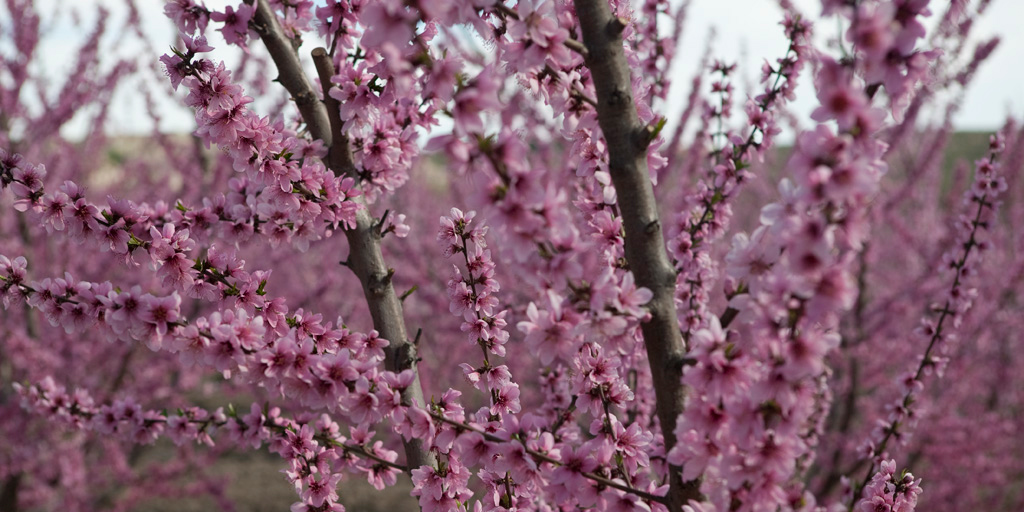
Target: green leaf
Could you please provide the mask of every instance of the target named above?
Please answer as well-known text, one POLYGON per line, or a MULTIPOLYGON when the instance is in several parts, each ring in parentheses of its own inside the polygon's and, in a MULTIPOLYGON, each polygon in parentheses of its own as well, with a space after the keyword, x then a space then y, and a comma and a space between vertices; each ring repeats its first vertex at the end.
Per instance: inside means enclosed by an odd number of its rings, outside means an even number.
POLYGON ((658 120, 654 125, 651 131, 650 137, 652 140, 658 137, 661 132, 665 126, 667 122, 667 118, 662 116, 658 120))

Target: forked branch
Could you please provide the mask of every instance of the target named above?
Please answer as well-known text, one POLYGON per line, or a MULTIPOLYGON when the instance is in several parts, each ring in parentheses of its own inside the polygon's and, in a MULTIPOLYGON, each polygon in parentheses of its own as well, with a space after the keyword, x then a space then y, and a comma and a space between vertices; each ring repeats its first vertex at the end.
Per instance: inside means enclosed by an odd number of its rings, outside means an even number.
MULTIPOLYGON (((391 343, 386 349, 386 369, 396 372, 412 370, 416 376, 414 382, 402 392, 402 404, 423 407, 424 401, 417 368, 416 348, 408 338, 401 301, 396 293, 391 280, 392 270, 386 265, 381 250, 379 233, 371 216, 364 208, 356 216, 356 227, 345 231, 350 247, 347 265, 357 276, 362 286, 375 329, 391 343)), ((330 148, 327 166, 338 175, 355 175, 350 147, 343 133, 336 103, 333 108, 328 108, 318 97, 304 72, 297 54, 286 37, 276 16, 267 2, 258 2, 253 21, 280 74, 279 81, 289 92, 296 102, 311 135, 330 148)), ((436 466, 436 459, 418 438, 404 442, 407 466, 412 469, 425 465, 436 466)), ((327 93, 334 72, 333 65, 325 50, 318 48, 313 54, 324 89, 324 97, 333 102, 327 93)))

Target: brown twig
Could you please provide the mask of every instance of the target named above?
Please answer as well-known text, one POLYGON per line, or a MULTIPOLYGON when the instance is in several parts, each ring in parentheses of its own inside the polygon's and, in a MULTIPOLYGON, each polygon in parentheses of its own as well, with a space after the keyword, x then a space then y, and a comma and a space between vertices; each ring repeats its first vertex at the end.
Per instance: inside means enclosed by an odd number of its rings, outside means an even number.
MULTIPOLYGON (((652 291, 653 297, 647 306, 652 318, 641 325, 656 394, 656 406, 666 451, 675 446, 674 425, 684 406, 685 390, 680 383, 683 357, 685 349, 676 314, 674 302, 676 275, 668 256, 646 160, 649 139, 646 127, 640 122, 632 95, 631 74, 622 45, 621 34, 627 23, 613 15, 607 0, 574 0, 584 42, 588 50, 586 62, 591 71, 597 96, 598 121, 608 147, 609 167, 625 229, 625 255, 639 285, 652 291)), ((667 505, 671 511, 679 511, 689 500, 699 498, 699 482, 683 482, 681 468, 671 466, 668 477, 670 487, 667 505)))

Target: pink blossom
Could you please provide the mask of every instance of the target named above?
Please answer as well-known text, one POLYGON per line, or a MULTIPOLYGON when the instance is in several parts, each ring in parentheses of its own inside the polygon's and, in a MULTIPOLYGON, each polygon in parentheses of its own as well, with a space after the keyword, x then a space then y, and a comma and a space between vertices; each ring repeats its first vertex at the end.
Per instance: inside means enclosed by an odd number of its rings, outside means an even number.
POLYGON ((214 21, 224 23, 220 30, 225 40, 229 44, 237 44, 244 47, 248 37, 255 37, 254 31, 249 27, 249 23, 253 16, 256 8, 252 5, 241 3, 236 9, 230 5, 226 6, 223 12, 214 11, 210 13, 210 18, 214 21))
POLYGON ((197 29, 201 32, 205 31, 210 15, 201 2, 197 3, 192 0, 173 0, 165 4, 164 9, 165 14, 174 21, 179 30, 187 34, 194 33, 197 29))

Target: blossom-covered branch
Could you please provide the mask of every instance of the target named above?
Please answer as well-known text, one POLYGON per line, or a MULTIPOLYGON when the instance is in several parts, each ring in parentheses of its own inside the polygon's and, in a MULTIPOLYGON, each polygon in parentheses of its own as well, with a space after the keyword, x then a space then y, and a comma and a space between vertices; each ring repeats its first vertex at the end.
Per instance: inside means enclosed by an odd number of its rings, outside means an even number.
MULTIPOLYGON (((394 271, 385 264, 380 249, 381 227, 363 210, 358 210, 351 229, 346 230, 350 248, 348 265, 359 278, 377 330, 390 342, 385 360, 388 369, 396 372, 411 371, 413 381, 402 393, 403 404, 420 407, 424 402, 416 367, 416 349, 407 335, 401 302, 398 298, 391 280, 394 271)), ((323 103, 315 100, 317 96, 305 75, 294 49, 286 41, 276 16, 266 2, 258 2, 254 19, 261 37, 284 79, 282 83, 302 107, 301 112, 313 138, 320 141, 335 154, 350 152, 349 148, 341 146, 347 142, 347 138, 341 138, 338 145, 333 144, 331 126, 339 124, 330 118, 338 112, 328 112, 323 103)), ((434 464, 432 455, 425 450, 417 439, 406 439, 406 453, 410 467, 434 464)), ((354 170, 337 168, 331 170, 343 175, 354 170)), ((351 162, 351 157, 340 157, 351 162)))
MULTIPOLYGON (((588 50, 586 62, 592 73, 597 96, 598 119, 608 150, 609 160, 608 165, 623 221, 625 257, 639 284, 654 294, 646 306, 652 317, 641 325, 657 399, 657 410, 667 450, 675 446, 674 431, 676 419, 683 411, 684 391, 679 385, 683 357, 685 350, 674 307, 675 272, 669 261, 647 165, 647 151, 652 135, 651 129, 640 124, 634 102, 631 72, 622 47, 621 34, 626 28, 626 21, 614 16, 606 0, 576 0, 575 4, 584 42, 588 50)), ((678 510, 689 500, 697 497, 695 485, 683 483, 679 472, 675 469, 669 473, 671 510, 678 510)))
MULTIPOLYGON (((937 319, 924 318, 914 333, 917 338, 928 342, 917 366, 901 378, 903 396, 895 403, 890 405, 888 417, 879 421, 867 448, 863 450, 871 460, 865 476, 854 486, 852 496, 864 510, 872 509, 880 499, 889 500, 884 490, 875 485, 865 489, 881 475, 893 473, 893 468, 886 468, 886 462, 881 462, 882 469, 876 474, 877 459, 886 457, 890 440, 906 442, 918 420, 915 408, 915 396, 924 390, 924 376, 933 372, 937 377, 942 377, 949 362, 948 355, 933 355, 936 350, 941 354, 950 354, 957 337, 953 330, 963 323, 963 317, 977 299, 978 291, 974 288, 965 288, 964 279, 976 273, 975 269, 980 261, 980 253, 990 244, 981 237, 992 221, 1000 194, 1007 189, 1006 181, 1000 174, 997 158, 1005 148, 1004 134, 1000 133, 991 137, 988 158, 976 161, 973 185, 963 196, 963 205, 970 210, 961 215, 957 222, 954 249, 943 255, 944 267, 956 274, 940 305, 932 309, 939 315, 937 319)), ((906 499, 911 500, 911 509, 917 497, 912 493, 906 499)))

